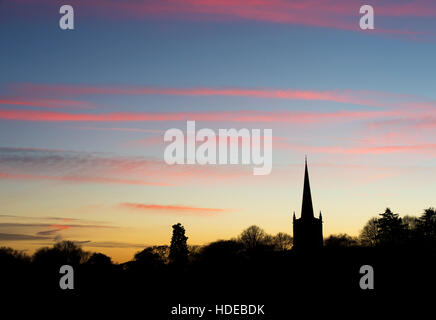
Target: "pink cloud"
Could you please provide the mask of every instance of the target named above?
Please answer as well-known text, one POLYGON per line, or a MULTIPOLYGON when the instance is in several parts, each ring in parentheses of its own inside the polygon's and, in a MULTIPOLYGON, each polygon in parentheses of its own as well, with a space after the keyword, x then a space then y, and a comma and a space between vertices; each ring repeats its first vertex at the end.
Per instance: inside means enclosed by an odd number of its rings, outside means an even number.
POLYGON ((15 120, 39 122, 122 122, 161 121, 183 121, 190 120, 216 122, 226 122, 249 123, 255 122, 274 123, 284 123, 307 124, 323 122, 357 120, 372 119, 378 117, 394 116, 404 114, 397 111, 346 111, 344 110, 332 112, 296 112, 292 111, 274 112, 248 111, 218 112, 168 112, 164 113, 152 112, 115 112, 92 114, 94 113, 76 113, 23 110, 0 109, 0 119, 7 120, 15 120))
POLYGON ((167 165, 164 161, 139 157, 122 157, 106 154, 99 154, 80 152, 64 152, 58 151, 54 153, 47 151, 36 150, 24 148, 0 148, 0 179, 8 180, 49 181, 69 183, 91 183, 148 186, 169 186, 184 185, 192 183, 226 183, 252 177, 251 167, 233 166, 211 166, 191 165, 187 166, 181 165, 167 165))
MULTIPOLYGON (((357 22, 360 17, 359 9, 364 3, 359 0, 217 0, 122 0, 75 0, 72 5, 79 7, 82 19, 136 20, 192 21, 199 22, 241 22, 251 21, 289 25, 296 25, 321 28, 327 28, 357 32, 361 31, 357 22)), ((417 22, 417 18, 429 20, 436 16, 436 5, 431 0, 407 0, 409 1, 384 0, 383 2, 371 3, 375 8, 377 19, 375 30, 366 30, 366 34, 375 34, 418 41, 433 41, 435 32, 425 28, 425 24, 417 22)), ((26 18, 47 17, 58 4, 57 0, 14 0, 12 5, 6 6, 14 9, 12 13, 26 18), (21 10, 24 6, 29 10, 21 10)))
POLYGON ((2 98, 0 101, 0 105, 13 105, 29 107, 54 108, 58 108, 81 109, 92 109, 96 108, 96 105, 92 103, 81 101, 70 100, 50 99, 35 99, 13 98, 2 98))
POLYGON ((431 108, 436 107, 436 102, 425 98, 412 95, 363 90, 306 90, 284 89, 258 88, 209 88, 205 87, 183 88, 160 88, 144 86, 131 86, 127 87, 111 86, 67 85, 37 84, 26 83, 10 85, 8 89, 16 94, 26 96, 39 96, 43 95, 52 96, 70 96, 93 95, 167 95, 190 96, 232 96, 256 98, 297 100, 320 101, 325 101, 356 104, 380 107, 394 107, 431 108))
POLYGON ((423 144, 421 145, 396 145, 384 146, 362 147, 341 148, 331 147, 322 148, 318 149, 323 152, 332 153, 358 154, 377 154, 398 153, 402 152, 411 153, 436 153, 436 144, 423 144))
MULTIPOLYGON (((342 146, 313 146, 295 143, 285 137, 277 136, 273 136, 273 150, 288 150, 297 151, 303 153, 315 153, 338 154, 360 155, 367 154, 382 154, 403 153, 405 152, 414 154, 419 153, 436 154, 436 144, 428 143, 420 143, 419 140, 414 139, 401 132, 390 132, 385 134, 379 133, 358 139, 359 143, 355 146, 346 147, 342 146), (409 142, 409 144, 401 144, 401 142, 409 142)), ((142 146, 165 145, 162 136, 152 136, 144 139, 136 140, 128 143, 128 145, 133 147, 142 146)), ((241 138, 239 138, 237 143, 241 143, 241 138)), ((216 140, 220 139, 217 135, 216 140)), ((199 145, 203 142, 197 142, 199 145)))
MULTIPOLYGON (((154 136, 150 136, 143 139, 140 139, 128 142, 126 145, 130 147, 146 146, 165 145, 169 143, 164 141, 163 135, 154 136)), ((243 137, 239 136, 235 140, 231 139, 226 135, 221 137, 218 133, 215 137, 215 141, 218 146, 220 137, 221 138, 227 139, 227 144, 230 145, 233 143, 240 145, 244 139, 243 137)), ((276 142, 279 146, 281 142, 284 141, 286 142, 287 138, 278 136, 272 136, 273 148, 276 142)), ((264 140, 264 136, 260 136, 258 140, 262 143, 264 140)), ((199 145, 203 143, 203 141, 195 141, 195 143, 199 145)), ((252 142, 250 136, 247 140, 248 143, 252 142)), ((184 139, 185 143, 187 143, 187 138, 185 134, 184 139)))
POLYGON ((58 224, 54 224, 50 226, 50 227, 55 229, 59 231, 64 230, 70 229, 72 227, 69 225, 58 224))
POLYGON ((394 119, 390 119, 375 121, 370 123, 369 126, 370 129, 375 129, 389 127, 401 127, 405 130, 407 130, 403 128, 428 129, 432 129, 436 128, 436 117, 429 115, 425 116, 421 116, 418 114, 414 117, 394 119))
POLYGON ((122 179, 113 178, 105 177, 81 176, 50 176, 46 175, 24 174, 9 173, 5 172, 0 172, 0 179, 9 180, 38 180, 55 181, 77 183, 89 183, 112 184, 126 184, 131 185, 154 186, 169 186, 169 184, 157 182, 149 182, 140 180, 122 179))
POLYGON ((160 212, 170 214, 174 214, 178 215, 180 214, 184 215, 205 216, 209 216, 213 214, 222 213, 229 211, 228 210, 217 208, 206 208, 189 206, 175 205, 146 204, 136 203, 121 203, 120 206, 126 208, 136 210, 143 212, 160 212))
MULTIPOLYGON (((359 16, 359 8, 363 3, 359 0, 332 0, 328 1, 320 0, 220 0, 159 0, 139 1, 127 0, 123 1, 113 0, 106 0, 103 6, 100 0, 80 0, 76 3, 82 8, 82 12, 88 16, 103 16, 114 19, 160 19, 206 21, 223 21, 246 20, 285 24, 294 24, 308 26, 322 27, 354 31, 360 30, 356 22, 359 16)), ((436 16, 436 6, 432 1, 424 0, 418 0, 403 2, 386 0, 381 3, 373 4, 377 15, 382 17, 401 18, 424 17, 431 18, 436 16)), ((409 35, 418 35, 426 32, 421 31, 402 29, 387 29, 380 26, 373 31, 374 32, 409 35)), ((15 0, 27 4, 37 2, 34 0, 15 0)), ((40 0, 36 3, 53 3, 54 0, 40 0)))
POLYGON ((343 147, 341 146, 313 146, 298 144, 287 142, 282 142, 278 147, 282 149, 297 150, 301 152, 314 153, 339 154, 359 155, 370 154, 376 155, 379 154, 404 153, 419 153, 436 154, 436 144, 424 144, 402 145, 391 145, 369 146, 362 145, 360 146, 343 147))
POLYGON ((132 128, 108 127, 103 127, 83 126, 69 126, 68 128, 80 130, 102 131, 108 131, 125 132, 146 133, 163 133, 164 131, 165 130, 153 129, 132 128))

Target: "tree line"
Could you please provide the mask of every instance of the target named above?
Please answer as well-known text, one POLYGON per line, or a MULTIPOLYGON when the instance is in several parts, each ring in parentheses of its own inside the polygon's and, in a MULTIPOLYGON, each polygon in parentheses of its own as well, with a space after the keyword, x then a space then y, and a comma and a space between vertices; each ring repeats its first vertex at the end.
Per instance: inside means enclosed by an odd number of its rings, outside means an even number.
MULTIPOLYGON (((222 257, 227 257, 245 256, 261 252, 287 252, 292 251, 293 238, 289 234, 281 232, 271 236, 258 226, 253 225, 245 229, 235 238, 228 240, 219 240, 203 246, 189 246, 184 226, 179 223, 172 226, 173 230, 170 245, 150 246, 136 253, 131 261, 119 265, 122 270, 133 271, 140 269, 158 270, 167 266, 174 267, 182 267, 188 264, 208 260, 214 261, 222 257)), ((388 208, 377 217, 370 218, 356 237, 346 234, 331 235, 324 240, 325 248, 346 247, 378 247, 385 248, 394 247, 398 248, 416 246, 429 249, 436 248, 436 210, 430 207, 417 217, 408 215, 401 217, 388 208)), ((31 256, 9 247, 0 247, 0 260, 2 265, 16 266, 30 264, 40 266, 66 264, 74 266, 82 265, 91 268, 99 267, 103 268, 113 265, 111 258, 103 253, 93 253, 83 250, 79 245, 72 241, 61 241, 50 247, 44 247, 39 249, 31 256)))

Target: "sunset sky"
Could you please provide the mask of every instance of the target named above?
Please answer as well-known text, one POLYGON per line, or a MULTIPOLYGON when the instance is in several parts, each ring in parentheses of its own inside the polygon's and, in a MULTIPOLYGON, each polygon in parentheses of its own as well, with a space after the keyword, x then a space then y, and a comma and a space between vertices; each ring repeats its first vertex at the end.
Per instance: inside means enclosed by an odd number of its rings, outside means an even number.
POLYGON ((169 244, 172 225, 179 222, 184 225, 191 245, 235 237, 246 227, 255 224, 272 234, 280 232, 292 233, 292 213, 300 214, 305 154, 308 159, 314 209, 324 215, 324 237, 338 232, 356 235, 368 219, 389 207, 401 215, 418 215, 427 207, 436 206, 436 1, 374 1, 375 30, 359 30, 359 7, 368 2, 353 0, 257 0, 151 0, 72 0, 67 2, 51 0, 0 0, 0 244, 31 253, 36 249, 63 240, 78 241, 86 250, 104 252, 118 262, 126 261, 147 245, 169 244), (171 127, 186 130, 186 120, 195 120, 197 128, 273 129, 273 166, 271 175, 253 176, 251 165, 167 165, 163 159, 165 145, 162 134, 171 127), (75 9, 75 30, 59 29, 59 6, 69 3, 75 9))

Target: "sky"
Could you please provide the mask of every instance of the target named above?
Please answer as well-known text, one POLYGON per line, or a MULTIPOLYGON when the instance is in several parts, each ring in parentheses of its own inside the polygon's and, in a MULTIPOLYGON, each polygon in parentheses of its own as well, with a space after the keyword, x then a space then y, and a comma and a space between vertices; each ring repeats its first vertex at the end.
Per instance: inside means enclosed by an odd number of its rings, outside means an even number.
POLYGON ((59 26, 61 2, 53 0, 0 0, 0 233, 0 244, 30 253, 61 240, 72 240, 83 245, 84 249, 106 253, 118 262, 126 261, 145 246, 170 244, 172 225, 179 222, 185 226, 189 245, 199 245, 236 236, 246 227, 256 224, 272 235, 281 231, 292 234, 292 213, 300 214, 304 171, 304 158, 307 154, 315 213, 322 211, 325 236, 340 233, 357 235, 365 222, 388 207, 401 215, 418 215, 435 204, 436 174, 436 61, 436 4, 432 1, 373 1, 375 30, 361 30, 359 9, 363 2, 355 0, 267 0, 161 0, 157 1, 75 0, 67 1, 74 9, 74 30, 62 30, 59 26), (253 165, 167 165, 164 160, 164 132, 172 127, 185 131, 187 120, 195 120, 197 129, 273 129, 273 165, 271 174, 257 177, 252 174, 253 165))

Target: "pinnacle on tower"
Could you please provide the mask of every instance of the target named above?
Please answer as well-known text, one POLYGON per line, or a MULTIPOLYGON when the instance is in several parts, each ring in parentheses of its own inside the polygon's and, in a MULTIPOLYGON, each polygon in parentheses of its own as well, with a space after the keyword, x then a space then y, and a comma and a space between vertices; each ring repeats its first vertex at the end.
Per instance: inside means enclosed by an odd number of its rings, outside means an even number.
POLYGON ((307 156, 305 159, 305 175, 304 180, 303 197, 301 214, 301 218, 306 219, 310 219, 314 217, 312 201, 311 194, 309 178, 307 163, 307 156))

